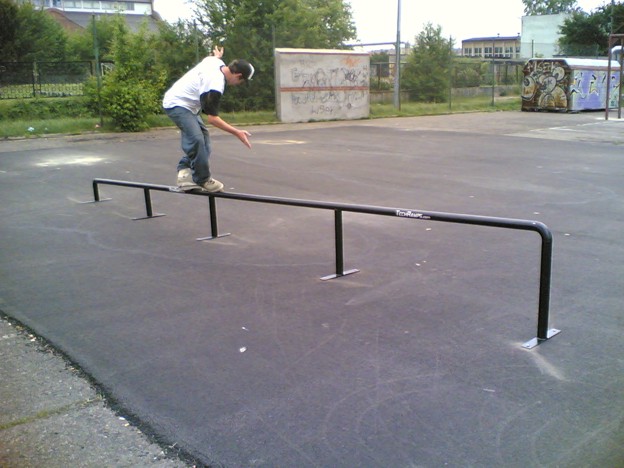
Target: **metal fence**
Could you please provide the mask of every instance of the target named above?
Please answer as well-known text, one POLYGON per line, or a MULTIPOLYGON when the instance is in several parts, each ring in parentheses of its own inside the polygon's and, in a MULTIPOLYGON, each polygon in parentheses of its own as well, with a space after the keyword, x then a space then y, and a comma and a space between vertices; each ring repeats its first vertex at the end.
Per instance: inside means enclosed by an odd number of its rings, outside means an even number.
MULTIPOLYGON (((482 96, 492 99, 492 103, 497 100, 505 100, 510 96, 519 96, 522 84, 524 62, 516 60, 484 59, 461 59, 453 61, 446 77, 437 81, 440 91, 447 99, 439 102, 448 102, 450 106, 459 100, 482 96)), ((370 94, 371 104, 391 104, 394 100, 394 71, 395 67, 393 63, 371 63, 370 94)), ((401 84, 401 102, 418 102, 418 90, 411 88, 402 78, 401 84)), ((401 63, 402 77, 404 79, 403 70, 405 63, 401 63)))
POLYGON ((0 62, 0 99, 20 99, 40 97, 53 97, 80 96, 84 94, 84 84, 90 77, 95 76, 96 70, 95 62, 89 61, 73 61, 69 62, 0 62))
MULTIPOLYGON (((464 62, 455 61, 450 68, 450 83, 453 88, 476 87, 490 85, 518 85, 522 83, 524 61, 478 59, 464 62)), ((371 91, 387 90, 393 88, 395 64, 385 62, 381 63, 371 63, 371 78, 370 83, 371 91)), ((401 69, 402 75, 405 64, 401 63, 401 69)))

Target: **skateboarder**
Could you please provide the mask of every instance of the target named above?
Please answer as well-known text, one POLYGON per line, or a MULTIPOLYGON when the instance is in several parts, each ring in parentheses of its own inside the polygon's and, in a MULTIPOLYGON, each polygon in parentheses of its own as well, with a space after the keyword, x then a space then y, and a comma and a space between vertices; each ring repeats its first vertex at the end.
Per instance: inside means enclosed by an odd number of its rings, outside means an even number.
POLYGON ((212 177, 209 162, 211 151, 211 144, 208 130, 201 116, 201 112, 207 115, 208 123, 235 136, 247 147, 251 149, 250 133, 234 127, 219 117, 220 100, 224 92, 226 83, 231 86, 237 86, 252 79, 255 69, 247 60, 237 59, 226 65, 221 59, 224 49, 215 47, 213 56, 209 56, 176 81, 164 95, 163 106, 166 113, 181 131, 181 144, 184 155, 178 164, 177 185, 184 191, 198 190, 210 192, 218 192, 223 190, 223 184, 212 177))

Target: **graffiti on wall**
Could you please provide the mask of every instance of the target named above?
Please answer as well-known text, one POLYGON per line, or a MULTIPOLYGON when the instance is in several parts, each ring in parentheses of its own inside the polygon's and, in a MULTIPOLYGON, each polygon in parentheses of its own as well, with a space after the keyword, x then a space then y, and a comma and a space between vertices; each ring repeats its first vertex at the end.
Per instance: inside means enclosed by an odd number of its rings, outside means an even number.
POLYGON ((295 121, 341 119, 367 117, 369 112, 369 60, 367 55, 327 54, 303 54, 283 54, 280 63, 280 84, 279 91, 281 120, 286 121, 295 121))
POLYGON ((523 108, 557 110, 566 110, 568 106, 568 98, 566 91, 569 81, 569 75, 566 71, 566 65, 564 61, 542 60, 544 61, 532 61, 527 64, 524 71, 524 77, 522 91, 523 108))
MULTIPOLYGON (((605 109, 606 93, 608 81, 608 70, 575 70, 572 74, 572 78, 570 88, 570 95, 573 103, 573 107, 577 110, 605 109)), ((617 101, 619 93, 619 72, 612 73, 609 96, 609 107, 613 108, 617 106, 617 101)))
MULTIPOLYGON (((566 110, 575 111, 604 109, 606 101, 608 77, 608 71, 605 67, 583 68, 572 68, 563 60, 544 59, 546 60, 532 60, 525 66, 522 93, 522 108, 534 110, 566 110)), ((613 72, 611 81, 609 101, 609 107, 616 107, 619 93, 619 73, 613 72)))
POLYGON ((340 115, 344 110, 351 111, 355 106, 368 106, 368 67, 359 69, 343 67, 327 68, 308 68, 296 66, 290 70, 293 86, 285 91, 291 91, 290 96, 292 107, 308 107, 312 116, 326 116, 330 118, 336 115, 340 115))

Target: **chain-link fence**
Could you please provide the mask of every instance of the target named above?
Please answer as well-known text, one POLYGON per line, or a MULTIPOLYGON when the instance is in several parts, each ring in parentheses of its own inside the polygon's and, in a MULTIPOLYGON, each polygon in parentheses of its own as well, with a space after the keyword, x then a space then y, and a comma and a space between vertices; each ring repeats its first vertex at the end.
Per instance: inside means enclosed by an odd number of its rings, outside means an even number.
MULTIPOLYGON (((515 95, 519 96, 523 78, 523 71, 524 61, 492 59, 473 59, 469 60, 456 60, 451 64, 449 75, 438 81, 443 88, 441 93, 450 99, 454 96, 461 97, 466 97, 484 95, 490 96, 494 93, 497 97, 515 95)), ((393 98, 395 75, 395 63, 371 63, 371 77, 370 82, 371 102, 382 103, 391 103, 393 98)), ((410 88, 401 80, 401 101, 418 101, 419 90, 410 88)), ((401 73, 404 78, 404 63, 401 64, 401 73)))
POLYGON ((95 75, 95 62, 87 61, 73 61, 71 62, 0 62, 0 99, 21 99, 39 97, 52 97, 79 96, 83 95, 83 85, 90 77, 95 75))

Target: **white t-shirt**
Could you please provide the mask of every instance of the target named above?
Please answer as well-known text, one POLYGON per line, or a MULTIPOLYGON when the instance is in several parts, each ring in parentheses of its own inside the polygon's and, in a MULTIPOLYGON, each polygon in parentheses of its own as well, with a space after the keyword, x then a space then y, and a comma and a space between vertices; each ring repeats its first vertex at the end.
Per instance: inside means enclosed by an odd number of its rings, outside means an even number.
POLYGON ((223 94, 225 87, 225 77, 221 70, 225 63, 220 59, 213 56, 209 56, 185 74, 165 93, 163 101, 163 107, 167 109, 175 107, 184 107, 197 115, 201 110, 200 96, 205 93, 211 91, 216 91, 223 94))

